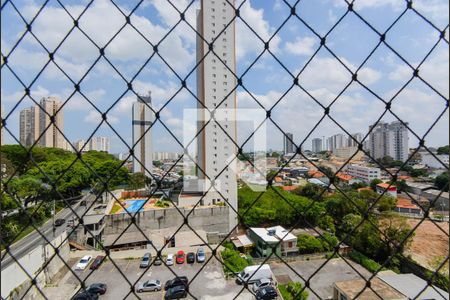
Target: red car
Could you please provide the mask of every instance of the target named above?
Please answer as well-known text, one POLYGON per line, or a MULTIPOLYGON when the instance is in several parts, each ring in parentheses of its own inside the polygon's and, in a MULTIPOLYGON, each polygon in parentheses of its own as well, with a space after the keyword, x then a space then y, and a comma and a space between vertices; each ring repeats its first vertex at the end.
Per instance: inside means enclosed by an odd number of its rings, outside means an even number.
POLYGON ((184 251, 180 250, 179 250, 176 255, 176 263, 179 264, 183 264, 185 260, 185 255, 184 251))

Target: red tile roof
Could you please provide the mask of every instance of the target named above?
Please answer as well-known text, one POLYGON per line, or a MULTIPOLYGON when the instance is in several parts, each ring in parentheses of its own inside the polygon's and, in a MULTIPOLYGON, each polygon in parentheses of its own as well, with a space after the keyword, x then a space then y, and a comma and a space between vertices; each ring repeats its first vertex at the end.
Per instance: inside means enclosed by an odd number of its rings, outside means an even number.
POLYGON ((291 191, 295 190, 298 186, 282 186, 282 189, 285 191, 291 191))
POLYGON ((353 179, 353 177, 349 175, 348 175, 340 172, 336 174, 336 177, 343 181, 351 181, 349 180, 353 179))
POLYGON ((396 186, 392 184, 391 185, 387 183, 381 183, 377 184, 377 187, 379 187, 383 189, 391 189, 395 188, 396 190, 396 186))
POLYGON ((397 204, 396 206, 400 208, 420 209, 420 207, 415 204, 410 200, 406 198, 397 198, 397 204))
POLYGON ((309 170, 308 173, 308 175, 314 178, 318 178, 325 177, 325 174, 317 170, 309 170))

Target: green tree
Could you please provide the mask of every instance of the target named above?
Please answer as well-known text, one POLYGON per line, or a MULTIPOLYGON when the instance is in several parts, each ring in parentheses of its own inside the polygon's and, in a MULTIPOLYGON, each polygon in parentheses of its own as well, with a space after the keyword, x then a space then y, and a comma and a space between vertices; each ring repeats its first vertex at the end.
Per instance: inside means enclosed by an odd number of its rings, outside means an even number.
POLYGON ((294 193, 304 197, 318 201, 322 201, 323 200, 323 196, 325 192, 325 189, 320 186, 315 184, 307 183, 306 185, 298 187, 298 188, 294 190, 294 193))
POLYGON ((332 178, 334 175, 334 173, 332 169, 326 166, 320 165, 319 167, 318 165, 318 170, 324 174, 329 178, 332 178))
POLYGON ((379 179, 374 179, 370 182, 370 186, 374 192, 375 190, 376 192, 376 188, 377 184, 382 183, 383 181, 379 179))
POLYGON ((351 184, 351 188, 355 190, 360 189, 358 188, 363 188, 368 186, 368 184, 362 181, 360 182, 355 182, 351 184))
POLYGON ((397 190, 400 192, 409 192, 410 190, 410 189, 405 180, 401 180, 396 182, 397 190))
POLYGON ((301 283, 299 282, 290 282, 290 283, 283 285, 279 285, 279 289, 282 296, 284 300, 307 300, 308 298, 308 292, 303 287, 301 283))
POLYGON ((42 186, 42 182, 34 177, 30 176, 24 176, 20 177, 16 177, 11 180, 8 185, 8 189, 10 193, 14 195, 19 199, 24 200, 30 197, 37 197, 43 190, 42 186))
POLYGON ((299 253, 304 254, 308 254, 322 252, 324 251, 322 242, 320 240, 313 236, 306 234, 301 234, 297 236, 297 246, 299 250, 299 253))
POLYGON ((427 176, 428 174, 426 170, 427 169, 412 169, 409 174, 413 177, 420 177, 427 176))
POLYGON ((158 168, 159 168, 164 164, 160 161, 158 160, 154 160, 156 161, 153 161, 153 165, 158 168))
POLYGON ((227 273, 237 273, 241 271, 246 267, 249 265, 249 260, 245 259, 246 258, 241 257, 239 252, 231 249, 225 248, 221 253, 222 258, 224 263, 224 271, 227 273))
POLYGON ((450 191, 449 190, 449 176, 448 172, 445 172, 436 177, 434 183, 436 187, 440 190, 450 191))
POLYGON ((392 167, 392 165, 394 161, 394 159, 392 157, 388 156, 384 156, 384 157, 378 160, 379 164, 380 164, 385 167, 388 168, 388 167, 392 167))
POLYGON ((327 215, 324 216, 319 218, 318 223, 318 225, 321 229, 326 230, 332 233, 335 233, 336 229, 335 228, 334 220, 331 216, 327 215))
POLYGON ((437 154, 441 155, 442 154, 447 154, 448 156, 449 152, 449 145, 444 146, 440 147, 437 150, 437 154))
POLYGON ((324 233, 323 235, 319 237, 321 239, 322 247, 324 250, 325 251, 331 251, 337 244, 338 246, 339 241, 335 235, 328 233, 324 233))
POLYGON ((402 253, 404 249, 408 249, 412 241, 414 234, 413 232, 410 236, 411 227, 408 223, 406 218, 393 213, 384 213, 379 221, 379 228, 384 234, 381 235, 382 243, 386 249, 387 255, 391 255, 395 253, 402 253))
POLYGON ((140 172, 136 172, 138 173, 132 173, 129 177, 128 189, 132 190, 136 190, 145 187, 147 179, 146 178, 145 174, 140 172))

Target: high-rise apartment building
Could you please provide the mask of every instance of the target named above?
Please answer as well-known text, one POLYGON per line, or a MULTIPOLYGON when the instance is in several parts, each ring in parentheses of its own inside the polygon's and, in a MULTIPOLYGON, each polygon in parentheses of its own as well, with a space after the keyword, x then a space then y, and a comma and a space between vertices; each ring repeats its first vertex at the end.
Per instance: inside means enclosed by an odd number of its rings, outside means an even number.
POLYGON ((78 152, 82 150, 85 151, 90 150, 86 148, 88 148, 88 145, 85 146, 85 140, 80 139, 82 140, 78 140, 74 142, 73 143, 73 147, 74 147, 77 152, 78 150, 78 152))
POLYGON ((291 133, 285 133, 287 134, 283 135, 283 147, 284 153, 285 155, 294 153, 297 151, 294 151, 293 134, 291 133))
POLYGON ((348 137, 347 142, 347 147, 358 147, 358 143, 360 143, 361 142, 363 138, 363 134, 361 133, 355 133, 348 137))
POLYGON ((138 95, 137 100, 132 107, 132 133, 134 150, 133 165, 133 172, 139 172, 143 173, 147 176, 149 176, 153 169, 153 159, 151 127, 154 121, 155 117, 154 113, 151 108, 151 92, 149 92, 147 96, 138 95))
POLYGON ((32 107, 21 110, 20 113, 19 136, 20 142, 23 146, 28 147, 32 146, 39 137, 40 133, 39 120, 40 120, 39 116, 40 110, 38 106, 32 106, 32 107))
POLYGON ((40 146, 47 147, 53 147, 58 148, 67 149, 67 144, 62 134, 64 127, 64 123, 63 112, 61 108, 62 103, 57 97, 49 96, 50 97, 45 97, 40 101, 39 122, 39 131, 40 137, 38 142, 40 146))
POLYGON ((316 138, 312 139, 312 151, 313 153, 317 153, 322 151, 322 139, 320 138, 316 138))
POLYGON ((347 141, 345 136, 342 134, 335 134, 327 139, 328 145, 328 150, 333 152, 336 149, 344 147, 347 145, 347 141))
POLYGON ((392 157, 395 160, 406 161, 408 157, 408 128, 399 121, 395 121, 391 123, 380 122, 375 127, 370 125, 369 130, 371 130, 370 137, 370 155, 375 159, 379 159, 388 156, 392 157))
MULTIPOLYGON (((200 182, 203 182, 203 190, 209 190, 203 199, 201 204, 207 205, 225 201, 237 211, 237 181, 235 171, 235 158, 237 150, 233 141, 236 141, 236 95, 234 89, 236 85, 236 79, 234 75, 236 71, 235 42, 235 9, 228 1, 222 0, 208 1, 202 0, 201 9, 197 11, 197 30, 202 37, 197 36, 197 61, 201 62, 197 68, 197 96, 200 102, 198 106, 198 129, 202 128, 211 116, 209 111, 215 110, 215 121, 208 122, 199 135, 197 141, 197 159, 199 167, 197 172, 200 182), (213 188, 209 189, 209 179, 214 180, 214 184, 219 193, 213 188), (210 51, 210 47, 214 50, 215 54, 210 51), (221 128, 216 124, 220 124, 221 128)), ((229 224, 230 231, 237 225, 236 213, 230 207, 229 224)))
POLYGON ((110 149, 110 141, 108 137, 92 137, 90 141, 89 142, 89 150, 92 150, 105 152, 109 153, 110 149))

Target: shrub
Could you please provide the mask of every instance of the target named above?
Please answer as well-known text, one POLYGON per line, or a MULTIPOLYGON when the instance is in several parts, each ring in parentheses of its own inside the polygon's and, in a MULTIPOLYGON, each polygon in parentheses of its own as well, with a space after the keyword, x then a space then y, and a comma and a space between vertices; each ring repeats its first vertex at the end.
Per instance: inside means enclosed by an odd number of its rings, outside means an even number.
POLYGON ((349 256, 352 260, 361 265, 372 273, 379 270, 381 267, 381 265, 357 251, 354 250, 349 253, 349 256))
POLYGON ((305 290, 301 291, 303 287, 301 283, 299 282, 290 282, 289 284, 285 285, 279 285, 278 287, 281 294, 284 300, 304 300, 308 299, 308 292, 305 290))
POLYGON ((226 273, 237 273, 241 271, 250 264, 251 260, 244 258, 240 256, 240 252, 226 248, 221 253, 222 258, 224 262, 224 266, 223 266, 225 274, 226 273))

